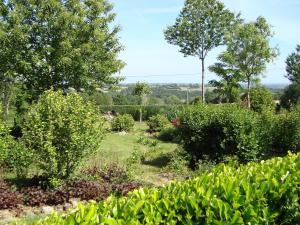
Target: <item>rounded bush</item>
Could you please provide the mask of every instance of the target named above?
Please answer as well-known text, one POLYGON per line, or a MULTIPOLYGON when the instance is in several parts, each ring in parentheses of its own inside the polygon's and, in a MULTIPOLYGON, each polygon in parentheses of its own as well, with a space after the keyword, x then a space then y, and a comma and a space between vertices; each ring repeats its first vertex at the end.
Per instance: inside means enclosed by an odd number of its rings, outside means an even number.
POLYGON ((159 132, 165 128, 166 128, 171 125, 170 121, 163 115, 157 114, 157 115, 150 117, 148 121, 147 120, 147 124, 149 127, 149 131, 152 132, 159 132))
POLYGON ((125 115, 119 115, 115 117, 112 121, 112 130, 120 132, 120 131, 124 131, 128 132, 132 130, 134 126, 134 120, 132 116, 128 114, 123 114, 125 115))
POLYGON ((204 156, 208 156, 212 159, 218 160, 227 155, 237 155, 241 161, 248 161, 255 160, 261 153, 264 149, 264 143, 261 143, 259 122, 257 116, 249 110, 234 105, 210 106, 202 105, 204 106, 196 106, 186 109, 180 117, 180 124, 177 126, 180 138, 183 143, 185 149, 190 155, 192 159, 191 165, 194 165, 198 160, 203 159, 204 156))
POLYGON ((27 147, 31 149, 35 156, 35 162, 44 173, 48 177, 55 183, 60 179, 68 178, 77 166, 81 163, 83 159, 97 150, 104 133, 103 125, 104 121, 100 116, 98 116, 93 105, 84 101, 77 93, 71 93, 66 95, 61 91, 56 91, 50 90, 41 95, 37 103, 32 105, 26 119, 23 128, 23 135, 22 139, 27 147))
POLYGON ((275 109, 275 105, 273 99, 272 92, 270 91, 266 88, 262 87, 259 87, 251 89, 250 93, 251 99, 251 108, 253 111, 261 113, 262 111, 267 110, 273 110, 275 109))

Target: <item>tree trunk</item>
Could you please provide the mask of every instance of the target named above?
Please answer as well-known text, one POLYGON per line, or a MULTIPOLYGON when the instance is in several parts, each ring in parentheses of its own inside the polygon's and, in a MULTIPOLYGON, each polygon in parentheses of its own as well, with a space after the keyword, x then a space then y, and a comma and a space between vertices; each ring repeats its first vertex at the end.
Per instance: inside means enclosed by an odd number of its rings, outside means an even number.
POLYGON ((250 77, 248 77, 247 84, 247 106, 249 110, 251 107, 250 92, 250 77))
POLYGON ((202 86, 201 90, 202 92, 202 103, 205 104, 205 86, 204 84, 205 76, 204 72, 205 74, 204 62, 204 58, 201 58, 202 66, 202 86))
POLYGON ((139 122, 142 123, 142 105, 140 108, 140 117, 139 122))

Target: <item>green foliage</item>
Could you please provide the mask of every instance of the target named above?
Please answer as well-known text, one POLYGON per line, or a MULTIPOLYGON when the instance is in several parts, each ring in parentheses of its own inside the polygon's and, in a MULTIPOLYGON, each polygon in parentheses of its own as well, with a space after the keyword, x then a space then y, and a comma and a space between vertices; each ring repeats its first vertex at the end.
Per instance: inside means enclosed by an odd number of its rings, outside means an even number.
MULTIPOLYGON (((239 83, 241 80, 240 74, 235 70, 231 68, 230 69, 226 63, 215 63, 214 65, 209 67, 209 70, 214 73, 222 79, 220 80, 221 81, 213 80, 208 83, 217 89, 215 89, 212 91, 218 94, 220 103, 221 102, 232 103, 239 102, 241 85, 239 83)), ((218 57, 220 58, 218 59, 222 61, 222 57, 218 57)))
POLYGON ((165 103, 165 104, 170 105, 177 105, 182 104, 181 100, 176 96, 175 95, 171 95, 164 99, 165 103))
POLYGON ((212 159, 220 160, 224 155, 237 155, 240 161, 247 161, 256 160, 262 153, 264 151, 265 143, 261 142, 259 126, 257 116, 250 111, 234 105, 212 106, 205 106, 201 105, 192 107, 186 109, 180 117, 180 123, 177 127, 180 137, 186 151, 191 155, 192 159, 191 163, 194 164, 205 155, 207 155, 212 159))
POLYGON ((148 127, 150 132, 159 132, 165 128, 166 128, 171 125, 170 121, 164 115, 158 114, 157 115, 150 117, 148 121, 147 122, 148 127))
POLYGON ((255 111, 260 113, 264 110, 274 110, 275 106, 274 102, 273 101, 273 96, 271 92, 266 88, 262 87, 255 87, 257 88, 252 88, 250 92, 251 98, 251 109, 255 111))
POLYGON ((285 89, 283 94, 280 99, 280 105, 286 109, 290 109, 297 104, 298 101, 299 103, 300 95, 300 84, 294 83, 285 88, 285 89))
MULTIPOLYGON (((145 120, 149 120, 149 118, 158 114, 161 114, 166 115, 169 120, 173 119, 184 106, 171 106, 167 105, 163 106, 152 105, 148 105, 146 106, 142 106, 142 119, 145 120)), ((117 106, 113 105, 115 106, 101 106, 99 107, 102 113, 103 112, 111 111, 113 110, 122 115, 125 114, 129 114, 133 117, 135 121, 138 121, 140 117, 140 110, 141 106, 137 105, 128 105, 122 106, 124 105, 117 106)))
POLYGON ((105 105, 113 105, 113 98, 108 94, 103 93, 98 91, 95 91, 89 94, 90 93, 87 93, 83 94, 82 96, 89 101, 93 102, 94 104, 98 106, 105 105))
POLYGON ((195 105, 203 104, 202 103, 202 97, 200 96, 198 96, 194 98, 190 103, 190 104, 195 105))
POLYGON ((78 89, 82 88, 89 89, 106 84, 113 84, 119 81, 121 78, 110 76, 123 69, 124 63, 118 59, 118 55, 122 48, 119 42, 118 35, 120 27, 112 25, 116 15, 112 12, 112 4, 105 0, 89 0, 59 1, 55 0, 43 1, 26 1, 10 0, 3 2, 5 10, 0 12, 0 43, 1 47, 0 54, 0 74, 5 75, 8 84, 21 80, 24 81, 28 89, 36 96, 52 87, 55 89, 64 89, 71 87, 78 89))
POLYGON ((103 128, 104 121, 97 114, 94 108, 91 104, 84 101, 78 94, 74 93, 64 95, 62 91, 55 92, 52 90, 45 92, 39 99, 37 103, 32 105, 23 127, 23 135, 22 139, 27 147, 32 150, 35 156, 35 162, 44 173, 52 180, 67 179, 77 166, 88 156, 97 150, 104 133, 103 128))
POLYGON ((280 154, 286 154, 288 150, 295 152, 299 152, 300 150, 300 112, 294 111, 293 112, 280 114, 275 117, 275 120, 272 137, 273 135, 273 147, 274 151, 279 153, 280 154))
POLYGON ((241 23, 235 26, 233 30, 225 35, 225 40, 227 48, 219 57, 222 62, 226 67, 231 69, 235 74, 239 74, 242 81, 247 82, 248 87, 247 94, 247 98, 248 108, 252 107, 251 106, 250 99, 250 87, 251 81, 259 77, 266 68, 267 63, 271 62, 277 55, 277 49, 270 47, 269 40, 272 36, 271 26, 267 22, 263 17, 258 17, 255 22, 245 23, 241 23))
POLYGON ((113 196, 102 202, 98 203, 92 202, 84 206, 80 204, 77 209, 64 216, 59 216, 55 214, 37 223, 42 225, 75 224, 118 224, 122 225, 129 224, 234 224, 298 224, 300 217, 299 191, 300 173, 300 155, 293 155, 283 158, 277 158, 259 163, 251 163, 236 169, 222 164, 209 173, 207 172, 195 179, 179 183, 174 182, 159 189, 155 188, 145 188, 131 192, 127 197, 119 198, 113 196))
POLYGON ((286 69, 287 73, 286 77, 291 81, 300 84, 300 45, 297 45, 296 50, 297 51, 293 53, 287 57, 286 64, 286 69))
POLYGON ((111 126, 113 131, 125 131, 127 132, 132 130, 134 126, 134 120, 132 116, 128 114, 123 114, 125 115, 119 115, 113 118, 111 126))
POLYGON ((151 93, 151 89, 149 85, 147 83, 137 82, 134 87, 133 90, 132 94, 135 96, 138 96, 140 99, 140 104, 143 105, 146 103, 146 99, 145 98, 151 93))
POLYGON ((168 127, 163 128, 160 132, 158 136, 159 139, 163 141, 173 142, 177 142, 178 140, 178 132, 176 128, 177 127, 172 126, 168 126, 168 127))
POLYGON ((24 146, 23 142, 20 140, 15 140, 10 134, 10 130, 8 126, 1 120, 0 121, 0 166, 4 169, 8 170, 12 170, 14 171, 18 178, 22 178, 26 177, 28 170, 29 166, 32 164, 34 156, 32 152, 24 146))
POLYGON ((204 80, 204 61, 209 51, 223 44, 223 38, 225 33, 235 22, 235 15, 226 9, 223 3, 217 0, 187 0, 174 25, 168 27, 165 31, 165 38, 168 43, 179 46, 181 52, 186 56, 195 56, 202 60, 202 100, 205 101, 204 80))

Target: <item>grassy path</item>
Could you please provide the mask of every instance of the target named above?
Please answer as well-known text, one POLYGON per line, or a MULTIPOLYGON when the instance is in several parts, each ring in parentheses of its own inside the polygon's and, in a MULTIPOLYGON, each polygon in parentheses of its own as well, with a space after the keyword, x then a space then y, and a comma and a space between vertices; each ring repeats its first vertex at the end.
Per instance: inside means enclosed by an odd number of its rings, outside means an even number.
POLYGON ((146 157, 141 163, 134 164, 133 177, 140 182, 147 183, 154 185, 160 185, 169 181, 168 172, 165 168, 170 160, 171 155, 178 146, 177 144, 171 143, 166 143, 158 140, 150 136, 146 131, 147 127, 145 123, 140 124, 136 123, 134 131, 127 133, 109 133, 103 141, 99 151, 96 155, 91 157, 88 161, 88 165, 93 166, 103 166, 104 164, 115 163, 124 166, 128 163, 128 159, 137 155, 146 157))

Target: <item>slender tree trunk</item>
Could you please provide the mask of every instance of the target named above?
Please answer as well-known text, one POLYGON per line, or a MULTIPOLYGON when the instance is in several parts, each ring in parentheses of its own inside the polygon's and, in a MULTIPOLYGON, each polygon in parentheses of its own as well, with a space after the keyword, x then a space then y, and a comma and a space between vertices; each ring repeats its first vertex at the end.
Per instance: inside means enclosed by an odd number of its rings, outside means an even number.
POLYGON ((204 58, 201 58, 202 66, 202 89, 201 87, 202 94, 202 103, 205 104, 205 86, 204 82, 205 78, 205 73, 204 62, 204 58))
POLYGON ((142 105, 140 108, 140 115, 139 122, 142 123, 142 105))
POLYGON ((251 107, 250 92, 250 77, 248 77, 247 82, 247 106, 249 110, 251 107))

